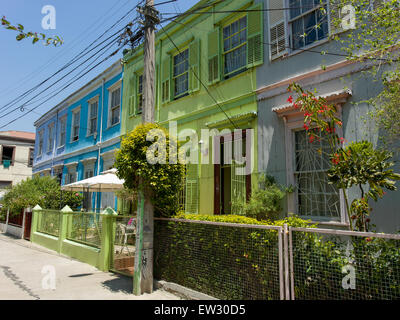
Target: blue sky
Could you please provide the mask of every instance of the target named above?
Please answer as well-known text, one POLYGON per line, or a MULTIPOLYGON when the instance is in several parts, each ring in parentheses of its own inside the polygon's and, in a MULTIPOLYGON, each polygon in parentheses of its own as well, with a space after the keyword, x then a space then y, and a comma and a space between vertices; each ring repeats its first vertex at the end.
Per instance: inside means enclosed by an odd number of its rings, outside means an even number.
MULTIPOLYGON (((105 69, 118 59, 122 57, 122 53, 110 59, 73 84, 55 97, 50 96, 43 100, 39 99, 62 87, 70 78, 65 79, 33 100, 31 104, 26 106, 24 111, 14 110, 34 95, 31 95, 15 105, 4 108, 6 104, 45 79, 64 65, 137 4, 140 0, 34 0, 15 0, 11 1, 2 1, 0 8, 0 15, 5 16, 13 24, 22 23, 27 31, 42 32, 49 36, 58 34, 65 42, 61 47, 45 46, 39 42, 33 45, 30 40, 15 41, 16 31, 0 29, 0 127, 4 126, 0 131, 8 130, 35 131, 33 123, 43 114, 105 69), (53 5, 56 10, 56 30, 42 30, 42 20, 44 16, 41 12, 44 5, 53 5), (40 106, 35 110, 28 114, 27 110, 35 107, 50 97, 52 98, 40 106), (23 114, 27 114, 13 124, 9 122, 23 114), (10 115, 4 115, 10 111, 10 115)), ((182 12, 194 5, 199 0, 179 0, 164 5, 156 6, 160 12, 182 12)), ((134 11, 113 30, 118 31, 117 27, 122 28, 124 23, 136 17, 136 11, 134 11)), ((51 80, 36 91, 41 91, 51 84, 51 80)), ((155 0, 155 4, 163 2, 166 0, 155 0)), ((107 52, 113 52, 112 48, 107 52)), ((112 31, 107 35, 112 35, 112 31)))

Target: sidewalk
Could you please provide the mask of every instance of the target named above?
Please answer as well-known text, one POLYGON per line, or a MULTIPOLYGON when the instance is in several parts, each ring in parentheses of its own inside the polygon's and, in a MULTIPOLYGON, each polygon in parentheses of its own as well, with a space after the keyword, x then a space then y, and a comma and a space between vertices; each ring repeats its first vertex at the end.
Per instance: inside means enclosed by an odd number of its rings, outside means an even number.
POLYGON ((117 300, 176 300, 180 298, 164 290, 157 290, 151 294, 146 294, 138 297, 131 294, 133 284, 131 278, 110 273, 104 273, 89 265, 71 259, 22 239, 16 239, 0 232, 0 300, 13 300, 17 299, 26 300, 117 300), (55 289, 48 288, 51 284, 50 275, 55 270, 55 289))

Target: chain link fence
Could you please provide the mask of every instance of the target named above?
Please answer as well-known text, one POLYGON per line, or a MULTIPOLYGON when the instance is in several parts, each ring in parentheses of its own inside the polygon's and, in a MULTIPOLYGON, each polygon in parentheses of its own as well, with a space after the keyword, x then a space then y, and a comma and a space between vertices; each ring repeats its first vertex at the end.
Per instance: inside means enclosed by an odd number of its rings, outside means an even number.
POLYGON ((124 274, 129 276, 133 276, 134 268, 135 247, 136 241, 136 217, 132 216, 119 216, 121 215, 113 217, 115 220, 115 232, 113 250, 113 257, 111 265, 111 269, 116 272, 124 274))
POLYGON ((42 233, 51 235, 57 237, 59 236, 60 228, 60 220, 62 216, 63 215, 59 212, 61 211, 54 210, 50 210, 42 209, 44 210, 37 211, 38 215, 38 222, 37 231, 42 233))
POLYGON ((221 299, 274 300, 283 298, 283 265, 281 231, 281 227, 258 226, 198 221, 193 221, 170 219, 155 219, 154 226, 154 278, 173 282, 215 297, 221 299))
POLYGON ((101 246, 102 222, 101 215, 96 213, 76 212, 68 215, 67 239, 73 241, 100 248, 101 246))
POLYGON ((291 275, 291 294, 293 299, 308 300, 371 300, 400 299, 400 235, 388 235, 334 230, 291 228, 289 244, 291 275))

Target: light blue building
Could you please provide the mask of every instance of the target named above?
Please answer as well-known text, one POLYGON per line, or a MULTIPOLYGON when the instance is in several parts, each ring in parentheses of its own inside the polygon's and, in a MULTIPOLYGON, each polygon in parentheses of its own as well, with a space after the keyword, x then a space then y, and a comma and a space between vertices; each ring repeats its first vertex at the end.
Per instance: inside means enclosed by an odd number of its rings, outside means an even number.
MULTIPOLYGON (((35 123, 37 136, 35 146, 33 174, 56 176, 62 185, 68 184, 94 176, 113 167, 115 159, 114 152, 120 145, 120 119, 122 104, 122 67, 119 60, 110 67, 38 119, 35 123)), ((89 210, 104 208, 110 206, 116 208, 117 202, 113 193, 85 193, 85 207, 89 210)))

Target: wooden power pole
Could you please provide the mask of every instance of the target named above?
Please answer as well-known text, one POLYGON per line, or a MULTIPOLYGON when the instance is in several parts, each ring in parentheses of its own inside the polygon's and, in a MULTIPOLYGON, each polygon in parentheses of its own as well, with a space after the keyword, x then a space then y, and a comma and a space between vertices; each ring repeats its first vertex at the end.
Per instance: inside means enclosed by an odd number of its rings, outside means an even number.
MULTIPOLYGON (((151 195, 148 190, 140 187, 138 198, 138 206, 137 225, 134 279, 134 294, 139 295, 153 292, 153 250, 154 228, 154 208, 151 202, 151 195)), ((146 0, 146 6, 139 8, 139 12, 145 16, 144 27, 145 38, 144 47, 144 73, 143 82, 144 86, 143 97, 143 104, 142 123, 154 123, 155 119, 155 29, 155 25, 159 23, 158 12, 153 8, 154 0, 146 0)), ((143 185, 140 180, 140 185, 143 185)))

